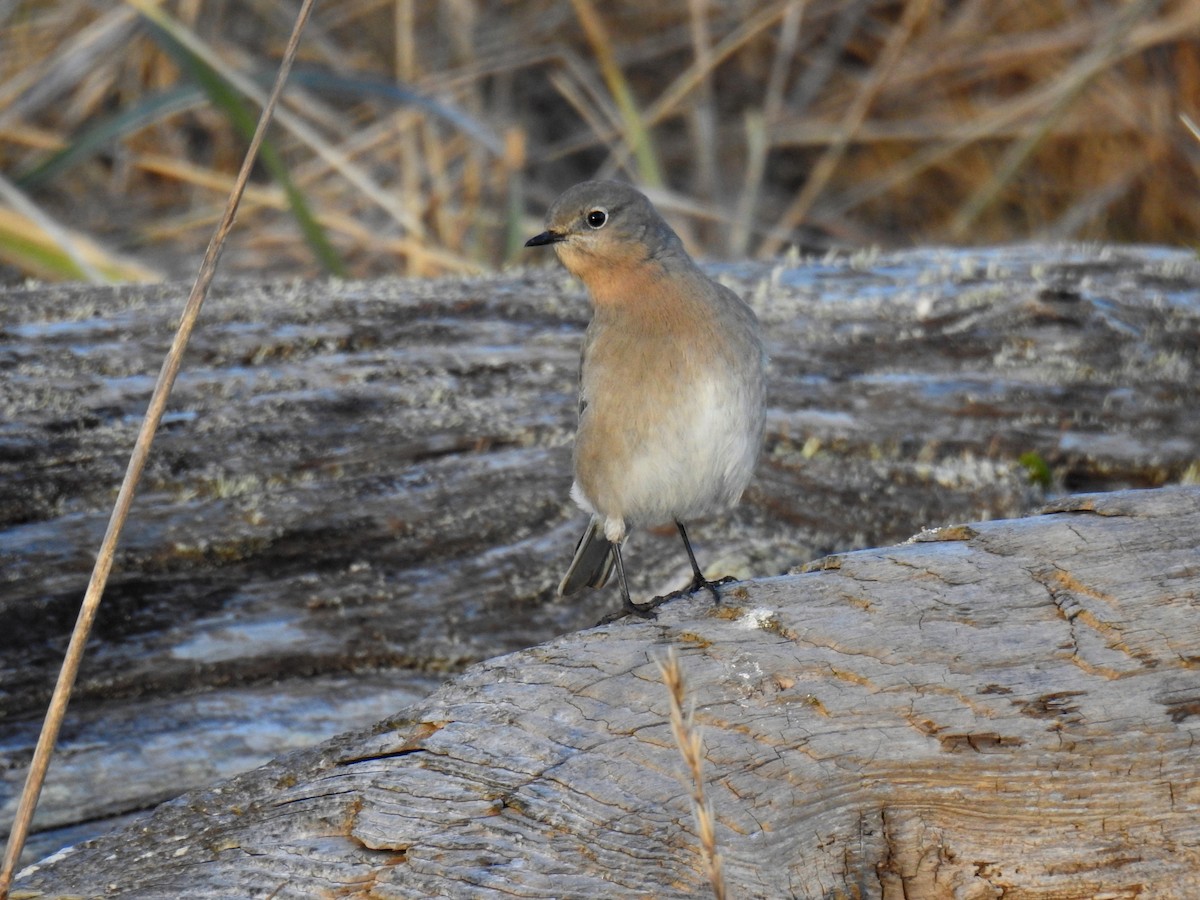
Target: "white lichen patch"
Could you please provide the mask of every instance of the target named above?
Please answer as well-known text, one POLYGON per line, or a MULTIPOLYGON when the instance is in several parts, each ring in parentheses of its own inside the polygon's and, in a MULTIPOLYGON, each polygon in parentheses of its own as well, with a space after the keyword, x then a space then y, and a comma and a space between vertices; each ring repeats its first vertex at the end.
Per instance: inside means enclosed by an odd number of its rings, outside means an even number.
POLYGON ((756 608, 745 612, 737 620, 737 624, 747 630, 765 630, 770 628, 775 620, 775 611, 767 608, 756 608))

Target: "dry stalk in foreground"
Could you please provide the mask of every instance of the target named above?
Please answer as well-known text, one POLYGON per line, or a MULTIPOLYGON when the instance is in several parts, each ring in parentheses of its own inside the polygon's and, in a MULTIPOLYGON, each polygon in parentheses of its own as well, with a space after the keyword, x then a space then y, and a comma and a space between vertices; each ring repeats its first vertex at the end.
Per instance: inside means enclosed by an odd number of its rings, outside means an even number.
POLYGON ((235 221, 236 213, 264 137, 296 55, 302 32, 316 0, 305 0, 299 10, 271 92, 264 102, 261 114, 221 220, 214 233, 182 313, 173 343, 164 361, 148 405, 84 597, 29 768, 0 868, 0 900, 7 900, 84 653, 114 560, 116 547, 173 386, 182 365, 183 355, 214 275, 222 248, 235 221))
POLYGON ((690 707, 685 716, 683 708, 687 685, 676 653, 672 647, 665 661, 659 660, 658 665, 670 699, 672 732, 691 776, 691 798, 700 844, 700 852, 715 898, 722 900, 727 896, 724 880, 722 862, 715 836, 715 820, 710 802, 705 794, 703 771, 702 738, 693 721, 694 708, 690 707))

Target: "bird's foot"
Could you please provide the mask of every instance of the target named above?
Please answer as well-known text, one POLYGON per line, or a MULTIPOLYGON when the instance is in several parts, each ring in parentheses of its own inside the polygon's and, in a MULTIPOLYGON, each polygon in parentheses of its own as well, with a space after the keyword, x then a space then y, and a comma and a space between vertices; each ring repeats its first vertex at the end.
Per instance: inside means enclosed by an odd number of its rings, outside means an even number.
POLYGON ((685 587, 654 598, 644 606, 650 609, 679 598, 693 595, 701 590, 707 589, 713 594, 715 604, 720 604, 721 598, 718 590, 719 586, 736 582, 736 577, 729 576, 713 581, 705 579, 701 576, 694 576, 691 582, 685 587))
POLYGON ((626 614, 630 614, 649 619, 657 619, 657 614, 655 609, 667 601, 670 597, 656 597, 645 603, 639 604, 634 602, 628 598, 624 598, 623 611, 626 614))
POLYGON ((718 588, 719 586, 736 582, 736 578, 732 576, 728 576, 714 581, 706 580, 701 574, 696 574, 689 586, 679 593, 690 595, 694 594, 699 591, 706 589, 712 593, 715 603, 719 605, 721 601, 721 597, 718 588))
POLYGON ((607 614, 597 622, 597 627, 610 624, 631 615, 644 619, 652 620, 657 618, 656 608, 672 598, 668 597, 656 597, 646 603, 640 604, 634 602, 628 598, 623 598, 623 604, 621 610, 607 614))
POLYGON ((645 619, 652 620, 657 618, 656 608, 681 597, 693 595, 702 589, 712 592, 715 604, 721 604, 721 597, 717 587, 738 581, 735 577, 729 576, 711 581, 697 575, 687 587, 653 598, 645 603, 635 603, 629 597, 624 598, 621 611, 608 614, 597 623, 598 626, 609 624, 629 615, 633 615, 645 619))
POLYGON ((694 576, 691 582, 685 587, 654 598, 645 605, 648 608, 653 608, 676 599, 687 596, 691 596, 701 590, 707 589, 712 593, 716 604, 720 604, 721 600, 720 594, 717 588, 722 585, 733 583, 737 581, 735 577, 729 576, 713 581, 705 579, 701 576, 694 576))

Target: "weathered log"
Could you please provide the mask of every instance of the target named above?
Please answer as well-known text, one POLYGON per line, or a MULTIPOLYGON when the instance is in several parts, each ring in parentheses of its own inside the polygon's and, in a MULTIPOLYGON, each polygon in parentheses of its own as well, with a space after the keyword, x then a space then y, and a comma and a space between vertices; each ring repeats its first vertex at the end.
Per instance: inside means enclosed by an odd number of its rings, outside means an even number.
POLYGON ((1075 496, 1052 505, 1044 516, 947 527, 922 533, 904 545, 828 557, 798 573, 729 587, 720 606, 703 594, 666 604, 655 622, 622 620, 477 665, 407 712, 372 731, 345 736, 164 805, 134 825, 34 867, 19 878, 20 898, 76 894, 154 898, 277 897, 696 897, 707 892, 688 793, 655 660, 678 647, 703 737, 707 784, 730 897, 1036 898, 1200 897, 1200 769, 1194 745, 1200 726, 1200 487, 1075 496))
MULTIPOLYGON (((609 590, 560 602, 552 594, 583 523, 567 498, 580 332, 588 311, 578 287, 551 270, 466 281, 224 285, 207 302, 124 539, 37 818, 30 860, 124 815, 346 729, 363 727, 417 699, 464 665, 592 625, 619 603, 609 590)), ((1035 247, 963 252, 929 251, 723 267, 717 273, 755 306, 764 322, 772 358, 767 449, 743 504, 730 516, 691 528, 709 574, 774 575, 825 553, 900 541, 925 525, 1023 515, 1045 499, 1018 458, 1044 475, 1049 492, 1162 485, 1196 476, 1200 447, 1195 385, 1200 365, 1200 267, 1190 254, 1167 250, 1035 247)), ((33 287, 0 291, 0 831, 9 824, 36 733, 137 426, 186 288, 33 287)), ((677 536, 636 532, 627 556, 638 600, 672 587, 689 572, 677 536)))

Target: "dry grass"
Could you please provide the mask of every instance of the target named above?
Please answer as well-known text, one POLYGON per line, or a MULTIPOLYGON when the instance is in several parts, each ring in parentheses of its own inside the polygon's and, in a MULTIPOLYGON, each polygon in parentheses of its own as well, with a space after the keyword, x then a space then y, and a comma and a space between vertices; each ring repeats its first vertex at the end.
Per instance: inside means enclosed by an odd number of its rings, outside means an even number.
POLYGON ((658 662, 660 673, 669 695, 672 733, 688 771, 693 812, 699 840, 699 848, 702 864, 716 900, 723 900, 727 896, 722 861, 715 835, 715 818, 711 804, 706 795, 703 771, 703 744, 701 734, 694 724, 691 706, 684 712, 687 701, 687 687, 677 654, 672 647, 666 659, 658 662))
MULTIPOLYGON (((629 179, 649 189, 698 252, 711 257, 775 254, 788 245, 971 243, 1068 238, 1191 244, 1200 229, 1200 147, 1179 122, 1179 113, 1200 117, 1200 4, 1181 0, 1049 0, 1034 5, 1023 0, 825 0, 625 2, 348 0, 318 8, 272 141, 350 275, 469 273, 510 262, 556 192, 577 180, 600 175, 629 179), (400 84, 403 97, 379 93, 400 84)), ((227 114, 187 87, 195 84, 146 23, 156 8, 168 16, 187 47, 250 95, 274 68, 292 12, 291 4, 72 0, 0 3, 0 170, 37 210, 0 195, 0 211, 13 220, 0 236, 0 260, 9 274, 135 276, 145 268, 180 277, 193 270, 228 189, 244 143, 227 114), (30 187, 20 176, 104 118, 142 114, 50 181, 30 187), (60 260, 32 254, 21 237, 69 246, 74 235, 83 242, 60 260), (158 111, 149 104, 166 94, 175 102, 158 111)), ((277 180, 264 175, 248 194, 224 271, 311 274, 321 270, 277 180)))

